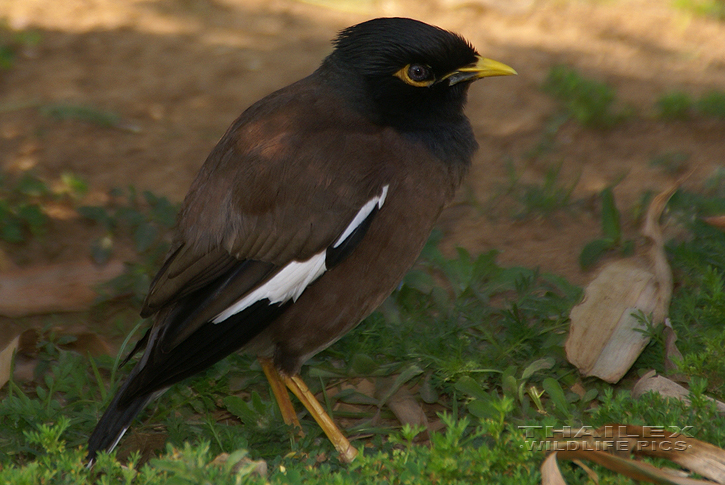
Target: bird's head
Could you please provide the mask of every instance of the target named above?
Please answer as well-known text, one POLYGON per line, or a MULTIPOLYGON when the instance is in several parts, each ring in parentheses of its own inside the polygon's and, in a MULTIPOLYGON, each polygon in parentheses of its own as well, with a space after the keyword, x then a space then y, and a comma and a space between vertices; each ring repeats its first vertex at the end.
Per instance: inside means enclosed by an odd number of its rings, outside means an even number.
POLYGON ((335 48, 320 70, 333 74, 330 78, 354 104, 377 122, 403 129, 415 130, 462 117, 468 87, 472 81, 485 77, 517 74, 513 69, 501 63, 480 56, 470 43, 457 34, 414 20, 405 18, 378 18, 344 29, 334 42, 335 48))

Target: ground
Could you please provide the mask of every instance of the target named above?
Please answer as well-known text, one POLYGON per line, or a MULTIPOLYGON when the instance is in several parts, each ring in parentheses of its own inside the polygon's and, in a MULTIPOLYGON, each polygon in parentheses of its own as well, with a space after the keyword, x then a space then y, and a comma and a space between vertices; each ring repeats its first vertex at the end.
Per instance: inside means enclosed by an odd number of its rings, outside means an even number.
MULTIPOLYGON (((675 89, 698 95, 725 86, 725 23, 677 10, 666 0, 591 1, 401 0, 266 0, 6 0, 0 3, 0 15, 12 29, 39 32, 39 43, 25 46, 9 70, 0 73, 0 167, 10 173, 29 169, 51 181, 67 170, 89 181, 92 203, 111 187, 131 185, 180 201, 208 152, 238 114, 257 99, 310 73, 331 50, 330 41, 340 29, 376 16, 410 16, 456 31, 468 38, 482 54, 515 67, 520 76, 487 79, 472 86, 467 110, 480 145, 472 170, 456 200, 440 219, 445 252, 461 245, 473 253, 498 249, 502 265, 538 266, 584 285, 594 274, 580 270, 577 259, 582 246, 600 235, 597 192, 620 179, 614 191, 629 238, 637 234, 632 212, 644 192, 664 190, 684 172, 693 171, 685 185, 698 188, 725 160, 725 122, 700 117, 686 122, 658 120, 654 104, 660 95, 675 89), (564 64, 617 89, 619 103, 637 114, 610 130, 587 129, 570 120, 557 130, 554 150, 535 157, 531 154, 559 109, 557 103, 540 88, 552 66, 564 64), (546 171, 561 164, 560 186, 574 186, 569 207, 548 216, 516 217, 523 209, 507 191, 511 186, 508 167, 513 166, 522 184, 541 184, 546 171), (60 104, 81 105, 119 114, 123 122, 114 129, 75 120, 55 121, 43 108, 60 104), (688 159, 679 170, 669 171, 650 163, 657 155, 681 153, 688 159)), ((26 247, 4 246, 12 262, 22 266, 75 259, 88 256, 89 233, 80 222, 54 221, 54 236, 26 247)))

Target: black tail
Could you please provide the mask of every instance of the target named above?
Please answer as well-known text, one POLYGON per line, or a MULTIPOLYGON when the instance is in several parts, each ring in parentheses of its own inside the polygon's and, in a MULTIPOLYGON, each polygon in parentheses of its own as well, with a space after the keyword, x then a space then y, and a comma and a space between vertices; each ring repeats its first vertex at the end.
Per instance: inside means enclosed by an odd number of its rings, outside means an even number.
POLYGON ((136 397, 129 402, 124 402, 123 405, 118 405, 124 397, 125 391, 138 373, 138 366, 131 373, 117 393, 94 429, 89 439, 87 460, 89 465, 92 465, 98 451, 112 451, 127 429, 134 418, 154 396, 155 393, 136 397))

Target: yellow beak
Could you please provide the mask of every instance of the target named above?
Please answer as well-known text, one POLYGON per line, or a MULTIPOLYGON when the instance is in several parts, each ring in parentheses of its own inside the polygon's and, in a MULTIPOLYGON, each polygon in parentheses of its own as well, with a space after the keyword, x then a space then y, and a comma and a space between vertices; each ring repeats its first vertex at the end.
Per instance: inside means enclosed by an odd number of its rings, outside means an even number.
POLYGON ((459 69, 443 77, 440 81, 447 79, 449 80, 449 85, 453 85, 465 81, 472 81, 486 77, 514 75, 518 74, 514 69, 509 66, 497 61, 479 56, 476 63, 459 69))

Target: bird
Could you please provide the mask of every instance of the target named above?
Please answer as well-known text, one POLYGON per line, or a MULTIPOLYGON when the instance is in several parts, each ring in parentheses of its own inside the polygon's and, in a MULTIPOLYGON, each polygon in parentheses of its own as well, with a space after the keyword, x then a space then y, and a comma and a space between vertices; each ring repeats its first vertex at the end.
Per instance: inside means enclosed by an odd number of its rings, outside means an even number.
POLYGON ((231 125, 207 157, 182 203, 168 254, 151 284, 140 314, 153 322, 127 358, 142 353, 90 435, 87 459, 91 466, 98 452, 114 449, 136 416, 148 403, 175 384, 240 350, 257 356, 287 424, 300 426, 287 390, 293 392, 326 433, 344 461, 352 462, 357 452, 310 392, 298 373, 306 360, 338 340, 371 313, 395 290, 422 250, 444 206, 450 201, 470 166, 478 145, 464 108, 470 83, 485 77, 517 74, 513 68, 478 54, 473 45, 458 34, 409 18, 375 18, 342 30, 333 41, 333 49, 312 74, 259 100, 244 111, 231 125))

